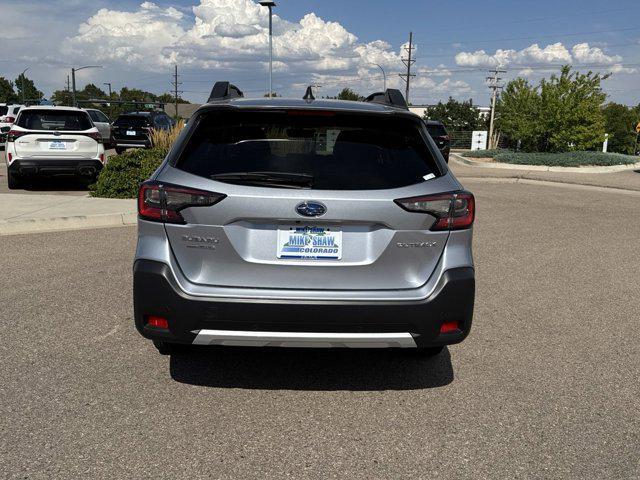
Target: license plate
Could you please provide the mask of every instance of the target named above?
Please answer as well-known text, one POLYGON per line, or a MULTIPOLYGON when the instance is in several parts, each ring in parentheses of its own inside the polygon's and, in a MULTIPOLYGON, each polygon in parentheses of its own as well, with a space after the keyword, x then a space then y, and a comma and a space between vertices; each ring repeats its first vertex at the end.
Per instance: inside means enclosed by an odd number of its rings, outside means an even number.
POLYGON ((126 131, 126 135, 130 136, 134 136, 136 135, 136 131, 126 131))
POLYGON ((66 150, 66 143, 63 141, 51 141, 49 144, 49 149, 52 150, 66 150))
POLYGON ((290 259, 327 259, 340 260, 342 257, 342 231, 323 227, 315 227, 306 226, 304 227, 291 227, 287 229, 279 229, 277 240, 277 258, 290 259))

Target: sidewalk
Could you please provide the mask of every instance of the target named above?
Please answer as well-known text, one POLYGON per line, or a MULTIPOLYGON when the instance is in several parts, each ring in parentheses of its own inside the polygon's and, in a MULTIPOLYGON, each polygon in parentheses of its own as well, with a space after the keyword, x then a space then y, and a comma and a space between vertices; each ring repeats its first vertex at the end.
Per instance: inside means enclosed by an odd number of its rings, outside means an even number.
POLYGON ((135 224, 137 216, 136 200, 132 199, 110 199, 92 198, 87 195, 58 195, 40 194, 0 193, 0 235, 101 227, 129 225, 135 224))
POLYGON ((561 183, 627 190, 640 191, 640 170, 627 170, 609 173, 581 173, 527 170, 503 168, 498 169, 467 165, 456 159, 456 155, 451 153, 449 165, 456 176, 463 181, 467 178, 507 178, 561 183))

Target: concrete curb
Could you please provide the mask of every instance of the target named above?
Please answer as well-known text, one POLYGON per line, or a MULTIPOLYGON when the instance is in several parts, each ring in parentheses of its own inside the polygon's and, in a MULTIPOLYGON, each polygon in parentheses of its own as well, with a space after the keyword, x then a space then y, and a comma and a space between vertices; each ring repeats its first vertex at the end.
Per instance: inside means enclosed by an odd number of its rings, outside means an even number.
POLYGON ((613 187, 608 187, 586 184, 571 183, 556 181, 531 179, 519 177, 485 177, 463 176, 457 176, 458 179, 464 183, 464 181, 491 183, 522 184, 540 186, 547 186, 596 192, 618 194, 640 197, 640 191, 613 187))
POLYGON ((124 226, 128 226, 136 224, 137 220, 137 213, 117 213, 115 214, 100 214, 81 216, 75 216, 40 219, 30 219, 10 221, 0 221, 0 236, 45 232, 86 229, 94 228, 124 226))
POLYGON ((450 156, 455 161, 470 166, 485 168, 502 169, 519 170, 541 172, 541 171, 550 172, 579 173, 610 173, 636 169, 640 168, 640 162, 628 165, 601 166, 568 167, 550 166, 528 165, 497 163, 491 163, 475 161, 452 152, 450 156))

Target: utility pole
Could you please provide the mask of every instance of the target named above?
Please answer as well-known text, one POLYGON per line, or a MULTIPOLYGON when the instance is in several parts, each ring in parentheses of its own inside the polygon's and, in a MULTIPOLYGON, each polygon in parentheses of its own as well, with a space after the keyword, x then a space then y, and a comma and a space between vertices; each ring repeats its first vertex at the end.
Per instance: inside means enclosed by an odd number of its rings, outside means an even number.
POLYGON ((502 89, 503 85, 499 82, 503 79, 498 76, 502 73, 506 73, 506 70, 500 69, 498 66, 494 69, 488 72, 493 75, 486 78, 489 83, 489 87, 492 91, 491 104, 490 120, 489 139, 489 149, 495 148, 493 134, 494 130, 495 108, 498 94, 498 90, 502 89))
POLYGON ((411 74, 411 65, 415 63, 415 61, 412 57, 412 53, 415 48, 412 42, 412 32, 410 32, 409 39, 409 46, 404 48, 407 53, 408 51, 408 58, 401 58, 402 61, 407 68, 407 73, 398 75, 405 81, 406 85, 405 95, 407 103, 409 104, 410 83, 411 77, 415 77, 415 74, 411 74))
POLYGON ((178 81, 179 77, 178 72, 178 66, 176 63, 174 70, 174 79, 172 83, 174 90, 175 113, 175 117, 177 120, 178 114, 178 102, 179 94, 183 92, 178 91, 178 86, 182 83, 178 81))
POLYGON ((67 75, 66 85, 66 89, 67 95, 65 99, 65 102, 68 102, 70 93, 71 93, 70 81, 70 77, 71 76, 67 75))
POLYGON ((108 82, 106 82, 102 84, 108 86, 109 95, 109 99, 111 99, 112 93, 112 84, 108 82))

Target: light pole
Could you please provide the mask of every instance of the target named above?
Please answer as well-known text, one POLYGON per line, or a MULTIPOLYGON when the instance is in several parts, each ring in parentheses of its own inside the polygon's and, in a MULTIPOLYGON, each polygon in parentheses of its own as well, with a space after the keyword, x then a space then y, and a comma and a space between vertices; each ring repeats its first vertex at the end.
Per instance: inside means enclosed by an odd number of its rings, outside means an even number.
POLYGON ((84 69, 93 68, 103 68, 103 66, 91 65, 87 65, 89 66, 85 66, 77 68, 73 68, 71 69, 72 73, 72 105, 73 107, 77 107, 76 93, 76 87, 75 74, 76 72, 84 69))
POLYGON ((31 68, 29 67, 28 67, 22 72, 21 77, 21 89, 22 103, 24 106, 25 102, 25 86, 24 88, 25 73, 31 68))
POLYGON ((109 94, 109 99, 111 99, 112 93, 112 84, 108 82, 106 82, 102 84, 108 86, 109 94))
POLYGON ((274 1, 270 0, 259 0, 260 5, 268 7, 269 11, 269 93, 268 95, 270 99, 273 93, 272 78, 273 52, 273 48, 272 37, 273 37, 272 30, 272 10, 276 5, 274 1))
POLYGON ((369 63, 372 65, 374 65, 381 69, 383 75, 383 79, 384 91, 386 91, 386 74, 382 66, 377 63, 371 62, 369 63))

